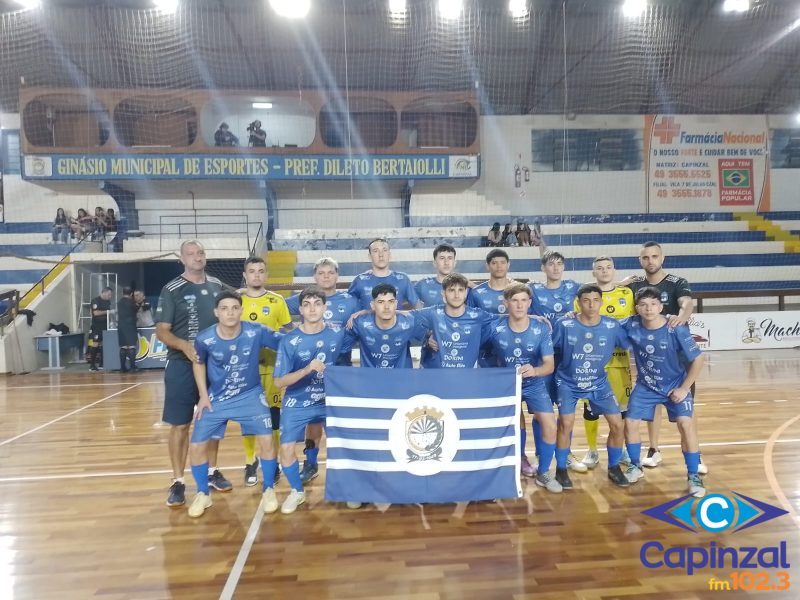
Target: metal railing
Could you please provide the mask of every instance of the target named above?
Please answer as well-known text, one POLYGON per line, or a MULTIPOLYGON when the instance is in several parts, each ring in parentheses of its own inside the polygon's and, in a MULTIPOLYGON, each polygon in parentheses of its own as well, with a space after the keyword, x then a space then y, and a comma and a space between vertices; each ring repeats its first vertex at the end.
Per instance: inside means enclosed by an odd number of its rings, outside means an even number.
MULTIPOLYGON (((263 223, 256 221, 250 221, 248 214, 238 215, 227 213, 198 214, 194 210, 187 214, 171 214, 159 215, 158 233, 159 237, 159 250, 164 251, 164 239, 175 239, 200 238, 212 236, 220 237, 241 237, 245 243, 244 248, 249 252, 254 245, 256 239, 263 228, 263 223), (251 227, 256 228, 258 225, 256 234, 251 234, 251 227)), ((173 242, 169 242, 169 250, 173 249, 173 242)))

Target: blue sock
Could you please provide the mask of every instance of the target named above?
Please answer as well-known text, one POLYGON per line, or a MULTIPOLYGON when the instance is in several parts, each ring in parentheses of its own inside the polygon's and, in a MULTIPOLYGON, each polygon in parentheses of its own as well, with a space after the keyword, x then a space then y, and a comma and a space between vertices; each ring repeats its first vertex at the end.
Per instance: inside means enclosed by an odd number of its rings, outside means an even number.
POLYGON ((685 463, 687 467, 687 471, 689 475, 695 475, 698 473, 698 469, 700 461, 700 452, 683 452, 685 463))
POLYGON ((557 448, 556 446, 555 451, 556 463, 558 469, 564 469, 566 468, 568 456, 570 452, 569 448, 557 448))
POLYGON ((263 480, 262 490, 273 487, 275 477, 277 470, 277 459, 268 459, 260 458, 260 462, 262 470, 263 480))
POLYGON ((622 447, 617 447, 607 446, 609 468, 619 465, 622 455, 622 447))
POLYGON ((315 448, 311 449, 306 449, 305 453, 307 462, 310 464, 316 465, 318 464, 318 460, 319 448, 315 448))
POLYGON ((533 434, 536 453, 537 456, 541 456, 542 448, 542 437, 541 426, 538 420, 534 419, 532 425, 533 434))
POLYGON ((524 456, 526 452, 527 434, 527 429, 523 426, 520 430, 520 456, 524 456))
POLYGON ((209 493, 208 473, 209 463, 207 462, 199 465, 192 465, 191 469, 194 480, 195 480, 198 492, 208 495, 209 493))
POLYGON ((641 451, 642 443, 627 443, 627 448, 629 456, 631 463, 637 466, 641 466, 641 451))
POLYGON ((299 462, 296 460, 289 466, 284 465, 283 472, 292 489, 302 492, 304 488, 300 478, 299 462))
POLYGON ((538 474, 543 474, 549 471, 556 448, 555 444, 543 442, 542 440, 541 445, 541 453, 539 458, 539 462, 537 470, 538 474))

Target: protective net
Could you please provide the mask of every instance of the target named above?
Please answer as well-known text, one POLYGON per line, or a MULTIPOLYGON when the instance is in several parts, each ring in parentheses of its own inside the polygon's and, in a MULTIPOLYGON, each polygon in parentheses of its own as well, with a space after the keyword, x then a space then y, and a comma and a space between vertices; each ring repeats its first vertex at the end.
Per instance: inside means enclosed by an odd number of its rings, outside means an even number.
MULTIPOLYGON (((0 289, 29 286, 43 274, 13 259, 22 255, 58 260, 71 249, 73 226, 53 232, 53 217, 60 206, 75 220, 84 208, 88 230, 96 207, 114 208, 126 227, 125 241, 97 240, 106 251, 170 252, 186 237, 238 240, 224 257, 242 261, 261 232, 273 249, 297 252, 293 278, 310 282, 313 261, 324 253, 340 260, 342 282, 367 268, 364 244, 377 234, 392 238, 397 268, 418 278, 430 271, 430 247, 447 241, 460 248, 461 271, 482 278, 485 235, 494 221, 515 230, 540 224, 546 243, 567 255, 569 275, 587 280, 594 255, 618 256, 619 277, 641 271, 636 258, 640 244, 652 237, 665 244, 669 266, 705 290, 796 285, 798 214, 765 212, 771 206, 785 212, 800 162, 800 126, 788 115, 798 107, 799 13, 791 2, 754 2, 746 13, 724 13, 718 1, 650 1, 634 15, 622 1, 562 2, 327 0, 314 1, 306 19, 287 21, 267 1, 182 1, 174 13, 155 10, 147 0, 118 3, 45 1, 41 9, 22 11, 10 2, 0 3, 0 100, 6 234, 3 262, 15 275, 0 283, 0 289), (442 152, 481 156, 481 178, 431 182, 411 175, 360 181, 357 163, 327 167, 297 164, 296 179, 258 187, 259 163, 234 159, 306 152, 368 154, 442 152), (95 162, 70 163, 73 181, 35 185, 21 180, 20 138, 27 154, 219 154, 225 158, 206 178, 161 188, 154 180, 170 172, 166 162, 156 174, 134 161, 120 166, 132 178, 99 188, 95 162), (745 158, 669 158, 682 134, 762 136, 740 144, 745 158), (743 205, 762 211, 771 223, 734 218, 743 205), (212 183, 235 168, 251 179, 212 183), (319 181, 303 177, 305 168, 322 169, 319 181)), ((526 278, 539 272, 537 250, 514 248, 512 274, 526 278)), ((226 273, 226 280, 238 278, 238 266, 226 273)))

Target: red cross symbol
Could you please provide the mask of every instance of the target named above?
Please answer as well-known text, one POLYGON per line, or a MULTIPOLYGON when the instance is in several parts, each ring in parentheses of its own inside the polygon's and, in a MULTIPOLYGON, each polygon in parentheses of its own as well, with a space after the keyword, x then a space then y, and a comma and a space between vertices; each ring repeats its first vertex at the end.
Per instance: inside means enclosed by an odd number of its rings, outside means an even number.
POLYGON ((654 137, 658 137, 661 144, 671 144, 674 138, 680 134, 681 128, 679 123, 675 123, 674 117, 662 117, 659 123, 656 123, 653 130, 654 137))

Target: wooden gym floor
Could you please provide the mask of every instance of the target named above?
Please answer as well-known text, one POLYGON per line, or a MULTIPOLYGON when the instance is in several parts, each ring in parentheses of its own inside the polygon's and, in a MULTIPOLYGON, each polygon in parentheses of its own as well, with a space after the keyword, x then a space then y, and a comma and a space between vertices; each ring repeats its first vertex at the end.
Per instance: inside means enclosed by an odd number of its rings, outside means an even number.
MULTIPOLYGON (((214 506, 199 520, 189 519, 185 509, 168 509, 164 504, 170 480, 166 450, 167 429, 159 423, 163 390, 160 371, 128 376, 67 371, 59 375, 37 374, 0 378, 0 597, 7 599, 136 599, 179 598, 368 599, 681 598, 745 597, 744 591, 709 591, 710 578, 726 578, 733 569, 703 569, 692 577, 674 569, 645 569, 638 557, 643 542, 656 539, 665 545, 720 544, 739 546, 788 543, 791 585, 800 589, 799 545, 800 507, 800 352, 795 350, 712 353, 698 389, 701 443, 710 474, 705 478, 709 491, 738 492, 785 508, 790 514, 736 534, 690 533, 643 515, 640 511, 685 494, 684 468, 674 427, 663 424, 664 464, 629 490, 615 488, 606 478, 604 452, 598 470, 573 477, 577 489, 555 496, 525 480, 523 499, 464 505, 393 506, 384 511, 371 507, 355 511, 323 502, 324 472, 309 485, 309 501, 293 515, 259 515, 259 489, 242 486, 242 450, 236 425, 222 444, 220 465, 236 487, 230 494, 214 494, 214 506)), ((797 598, 799 591, 752 591, 754 596, 797 598)), ((577 425, 574 447, 580 456, 585 446, 581 424, 577 425)), ((283 479, 277 490, 281 501, 288 489, 283 479)), ((187 470, 187 499, 195 490, 187 470)))

